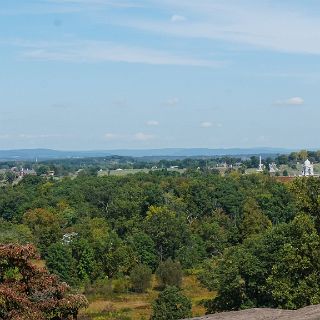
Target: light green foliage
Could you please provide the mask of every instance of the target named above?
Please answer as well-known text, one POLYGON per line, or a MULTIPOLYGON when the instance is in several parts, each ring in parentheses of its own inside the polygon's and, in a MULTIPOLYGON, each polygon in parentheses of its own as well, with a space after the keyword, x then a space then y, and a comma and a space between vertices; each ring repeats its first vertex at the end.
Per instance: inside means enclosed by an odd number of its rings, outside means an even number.
POLYGON ((121 241, 114 249, 110 248, 110 251, 105 255, 104 260, 104 268, 106 273, 111 277, 117 275, 128 274, 132 268, 136 263, 135 256, 133 251, 131 247, 125 244, 121 241))
POLYGON ((21 224, 14 224, 0 219, 0 243, 4 244, 13 243, 22 244, 31 243, 35 240, 32 234, 30 229, 25 225, 21 224))
POLYGON ((173 211, 165 207, 155 207, 150 207, 145 220, 145 229, 148 235, 152 238, 156 245, 160 259, 166 259, 170 257, 175 257, 176 252, 182 245, 187 244, 191 236, 191 234, 188 228, 186 219, 183 215, 177 214, 173 211))
POLYGON ((53 243, 58 242, 62 237, 62 232, 60 228, 60 224, 59 217, 54 213, 48 210, 40 208, 30 210, 26 212, 23 218, 24 222, 31 230, 36 239, 36 243, 43 254, 47 252, 48 247, 53 243))
POLYGON ((128 278, 126 277, 121 277, 123 278, 118 278, 113 280, 112 283, 113 290, 114 292, 119 294, 120 293, 128 293, 130 286, 130 282, 128 278))
POLYGON ((153 304, 153 312, 150 320, 177 320, 185 318, 191 317, 192 313, 191 312, 191 306, 192 308, 191 300, 184 295, 178 288, 169 286, 165 290, 160 293, 158 297, 153 304))
POLYGON ((248 198, 244 205, 243 212, 243 219, 239 227, 242 239, 250 238, 249 237, 258 235, 262 233, 268 229, 271 228, 272 224, 270 220, 264 215, 253 198, 248 198))
POLYGON ((315 218, 316 227, 319 233, 320 229, 320 179, 311 177, 307 178, 297 179, 289 186, 295 197, 295 204, 300 212, 308 213, 315 218))

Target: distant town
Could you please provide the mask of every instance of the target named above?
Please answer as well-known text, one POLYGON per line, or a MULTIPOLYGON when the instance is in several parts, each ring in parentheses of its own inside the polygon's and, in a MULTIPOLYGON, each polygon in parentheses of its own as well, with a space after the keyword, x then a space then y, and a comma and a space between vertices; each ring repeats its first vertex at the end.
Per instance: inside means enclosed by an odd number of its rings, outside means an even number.
POLYGON ((39 161, 37 157, 32 161, 28 160, 24 161, 0 161, 0 180, 2 185, 18 183, 24 176, 36 176, 51 179, 59 179, 65 177, 75 178, 79 175, 91 175, 95 176, 116 175, 123 175, 163 170, 173 174, 182 174, 188 170, 216 172, 218 174, 225 175, 233 172, 237 172, 241 174, 248 174, 259 173, 289 179, 299 177, 320 176, 320 151, 309 151, 303 150, 299 152, 293 152, 289 154, 273 154, 229 156, 220 156, 210 157, 206 156, 190 157, 131 157, 121 156, 93 157, 58 159, 39 161))

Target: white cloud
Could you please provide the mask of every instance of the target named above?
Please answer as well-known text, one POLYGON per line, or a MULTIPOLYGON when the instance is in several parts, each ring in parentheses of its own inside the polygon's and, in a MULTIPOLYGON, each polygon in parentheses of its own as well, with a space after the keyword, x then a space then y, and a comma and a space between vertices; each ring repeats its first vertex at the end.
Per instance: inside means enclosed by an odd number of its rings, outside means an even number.
POLYGON ((199 125, 203 128, 208 128, 213 126, 214 125, 210 122, 203 122, 199 125))
POLYGON ((133 138, 135 139, 133 140, 142 141, 146 141, 151 140, 155 137, 152 135, 140 132, 138 133, 136 133, 133 138))
POLYGON ((110 0, 48 0, 46 1, 50 3, 63 4, 88 5, 90 6, 95 5, 99 5, 115 7, 130 8, 140 7, 143 6, 142 2, 136 0, 134 4, 134 2, 119 0, 114 1, 110 0))
POLYGON ((148 120, 146 124, 149 126, 158 126, 159 124, 159 122, 155 120, 149 120, 149 122, 148 120))
POLYGON ((276 103, 276 104, 281 105, 290 105, 292 106, 303 105, 305 101, 304 100, 303 98, 299 97, 294 97, 284 100, 278 100, 276 103))
POLYGON ((205 122, 201 122, 200 125, 203 128, 208 128, 212 127, 221 128, 222 126, 222 124, 220 123, 215 123, 207 121, 203 121, 205 122))
POLYGON ((173 23, 179 22, 183 22, 187 20, 187 18, 181 15, 178 15, 176 14, 171 17, 171 22, 175 22, 173 23))
POLYGON ((130 20, 114 23, 119 23, 153 33, 166 34, 170 36, 193 38, 191 39, 202 38, 217 41, 226 41, 230 43, 249 45, 254 48, 259 48, 282 52, 295 53, 299 53, 320 54, 320 21, 317 16, 306 10, 302 11, 296 4, 288 5, 265 1, 259 3, 248 0, 242 1, 232 0, 228 1, 216 0, 204 0, 200 1, 188 0, 153 0, 153 5, 159 9, 182 12, 193 19, 182 24, 178 23, 170 24, 166 21, 153 20, 149 19, 130 20))
POLYGON ((166 101, 166 105, 170 106, 174 106, 173 107, 178 105, 180 101, 179 102, 179 98, 175 97, 171 98, 166 101))
POLYGON ((30 134, 22 133, 18 135, 18 138, 23 139, 27 139, 25 140, 32 139, 40 139, 57 138, 62 137, 62 135, 60 134, 30 134))
POLYGON ((186 66, 209 67, 220 67, 224 65, 224 62, 200 59, 191 57, 176 55, 169 52, 139 47, 123 45, 105 41, 97 41, 71 40, 67 42, 49 42, 41 41, 37 42, 19 41, 13 41, 12 45, 22 48, 22 57, 28 59, 48 61, 60 61, 74 63, 90 63, 113 62, 139 63, 143 64, 160 65, 175 65, 186 66))
POLYGON ((136 133, 134 134, 122 133, 118 134, 114 133, 109 132, 111 133, 107 133, 103 136, 105 140, 110 141, 123 141, 127 142, 138 141, 144 142, 142 141, 148 141, 154 139, 154 135, 141 132, 136 133))

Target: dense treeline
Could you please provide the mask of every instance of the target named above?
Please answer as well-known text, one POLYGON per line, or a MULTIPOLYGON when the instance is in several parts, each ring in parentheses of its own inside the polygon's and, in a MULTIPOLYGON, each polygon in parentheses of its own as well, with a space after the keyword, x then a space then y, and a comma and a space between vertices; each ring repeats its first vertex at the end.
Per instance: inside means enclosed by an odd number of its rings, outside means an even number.
MULTIPOLYGON (((18 185, 3 187, 0 194, 0 243, 35 243, 50 270, 72 285, 76 286, 97 282, 104 278, 120 279, 131 274, 134 268, 147 277, 145 288, 137 287, 137 291, 147 289, 151 271, 161 274, 166 261, 179 264, 175 268, 203 270, 198 275, 204 285, 219 292, 215 299, 207 302, 208 311, 229 310, 258 306, 297 308, 307 304, 320 302, 320 281, 317 276, 320 265, 319 254, 320 242, 318 232, 320 228, 320 180, 313 178, 296 180, 290 184, 285 185, 266 175, 245 175, 235 172, 222 176, 206 171, 191 171, 181 174, 164 170, 119 177, 115 176, 96 177, 85 173, 74 179, 67 178, 57 181, 34 176, 26 176, 18 185)), ((180 286, 177 279, 174 286, 180 286)))

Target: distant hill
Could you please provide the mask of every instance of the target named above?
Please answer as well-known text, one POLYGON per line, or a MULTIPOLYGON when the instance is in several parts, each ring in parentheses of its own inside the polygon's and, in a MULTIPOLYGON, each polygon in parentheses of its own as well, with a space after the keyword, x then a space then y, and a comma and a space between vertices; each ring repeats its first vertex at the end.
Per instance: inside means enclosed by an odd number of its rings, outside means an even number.
POLYGON ((104 150, 82 151, 62 151, 47 149, 29 149, 7 150, 0 150, 0 161, 17 160, 28 160, 33 161, 37 159, 40 161, 42 160, 59 159, 78 158, 99 157, 103 157, 115 155, 119 156, 142 157, 173 157, 220 156, 238 156, 286 154, 294 150, 278 148, 252 148, 244 149, 240 148, 224 149, 191 148, 190 148, 168 148, 164 149, 132 149, 104 150))

